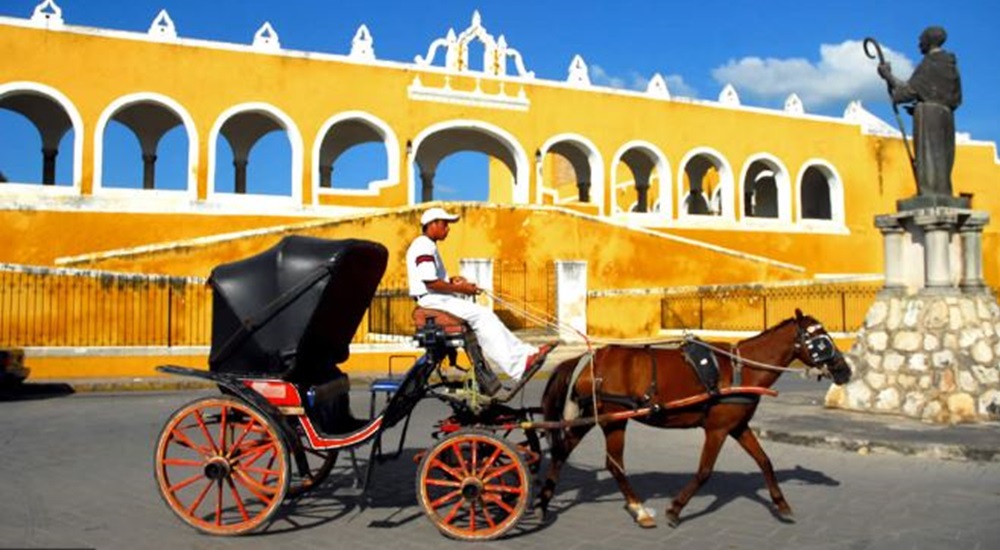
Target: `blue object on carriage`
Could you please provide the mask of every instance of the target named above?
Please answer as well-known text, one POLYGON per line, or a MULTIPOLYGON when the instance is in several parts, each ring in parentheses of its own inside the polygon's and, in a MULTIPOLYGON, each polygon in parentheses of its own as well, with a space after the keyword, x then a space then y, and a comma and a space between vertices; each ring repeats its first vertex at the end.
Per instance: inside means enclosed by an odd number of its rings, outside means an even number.
POLYGON ((322 384, 342 375, 336 367, 349 357, 349 345, 373 297, 387 265, 388 250, 379 243, 357 239, 331 240, 292 235, 284 238, 274 247, 252 257, 215 267, 209 280, 213 290, 212 341, 209 363, 211 371, 239 374, 266 374, 304 385, 322 384))
POLYGON ((399 388, 403 380, 402 378, 384 378, 382 379, 377 379, 372 382, 370 386, 370 392, 380 392, 395 393, 399 388))

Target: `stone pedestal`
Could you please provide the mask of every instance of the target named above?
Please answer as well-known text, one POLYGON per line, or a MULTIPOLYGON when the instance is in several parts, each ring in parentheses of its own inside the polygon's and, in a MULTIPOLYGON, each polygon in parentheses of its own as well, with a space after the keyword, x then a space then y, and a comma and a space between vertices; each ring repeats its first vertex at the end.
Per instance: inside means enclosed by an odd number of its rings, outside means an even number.
POLYGON ((828 406, 861 411, 897 414, 935 423, 973 422, 1000 419, 1000 307, 982 279, 982 230, 989 220, 987 213, 960 208, 934 207, 875 217, 885 240, 885 286, 870 309, 847 357, 853 371, 851 383, 832 387, 825 398, 828 406))

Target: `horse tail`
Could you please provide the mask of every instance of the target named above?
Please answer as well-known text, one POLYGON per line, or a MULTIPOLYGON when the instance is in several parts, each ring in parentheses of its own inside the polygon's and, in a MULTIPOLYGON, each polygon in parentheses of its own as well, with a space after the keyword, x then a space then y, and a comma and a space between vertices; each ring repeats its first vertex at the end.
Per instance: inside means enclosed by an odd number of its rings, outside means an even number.
MULTIPOLYGON (((542 410, 545 421, 562 421, 566 404, 570 397, 571 390, 570 381, 575 367, 581 358, 576 357, 563 361, 554 368, 547 382, 542 399, 542 410)), ((564 443, 562 430, 547 430, 552 453, 560 455, 564 453, 564 443)))

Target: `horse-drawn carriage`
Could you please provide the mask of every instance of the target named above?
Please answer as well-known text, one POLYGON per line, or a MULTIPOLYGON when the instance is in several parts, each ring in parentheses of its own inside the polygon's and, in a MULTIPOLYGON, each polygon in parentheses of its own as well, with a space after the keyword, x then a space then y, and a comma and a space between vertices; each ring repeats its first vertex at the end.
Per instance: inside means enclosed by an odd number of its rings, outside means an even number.
MULTIPOLYGON (((662 428, 704 425, 699 417, 721 410, 741 432, 729 431, 760 463, 780 509, 783 501, 762 450, 744 434, 756 401, 728 402, 726 396, 762 395, 778 375, 765 376, 760 388, 749 387, 753 376, 744 374, 737 385, 734 373, 741 366, 763 365, 761 358, 786 364, 797 358, 811 366, 846 369, 821 324, 801 314, 756 338, 731 347, 722 369, 722 388, 699 387, 677 349, 612 346, 594 353, 556 367, 539 408, 507 406, 527 380, 492 396, 480 391, 476 371, 485 366, 473 333, 459 320, 439 311, 416 309, 416 341, 425 351, 401 379, 376 382, 392 393, 382 411, 366 419, 355 419, 349 406, 349 378, 337 366, 348 358, 350 343, 385 271, 388 253, 381 244, 359 240, 331 241, 305 237, 287 237, 273 248, 248 259, 216 267, 209 281, 214 290, 212 340, 208 371, 175 366, 160 366, 162 372, 208 379, 217 384, 223 395, 199 398, 174 412, 161 430, 155 453, 155 475, 162 498, 180 519, 196 529, 219 536, 247 533, 269 522, 285 499, 308 491, 329 477, 339 453, 371 444, 366 468, 357 474, 353 494, 363 493, 382 454, 382 435, 403 421, 397 457, 401 450, 412 411, 420 400, 433 397, 449 404, 452 414, 437 423, 435 444, 424 451, 417 472, 417 498, 427 517, 446 535, 467 541, 498 538, 515 526, 530 505, 532 476, 538 469, 542 455, 539 431, 553 434, 553 458, 540 500, 543 509, 551 499, 560 466, 589 427, 600 424, 606 435, 622 433, 629 418, 662 428), (444 373, 443 363, 463 347, 474 366, 458 376, 444 373), (584 418, 567 419, 563 414, 568 400, 578 399, 584 418), (518 430, 526 440, 512 444, 505 436, 518 430), (537 422, 531 417, 544 409, 546 418, 537 422), (581 369, 589 357, 590 369, 581 369)), ((608 459, 636 520, 647 527, 650 520, 627 484, 621 464, 621 436, 608 440, 608 459)), ((684 490, 684 503, 703 480, 684 490)))
POLYGON ((443 361, 463 346, 474 363, 483 362, 472 335, 462 323, 444 313, 418 309, 416 340, 426 351, 400 380, 378 380, 381 389, 392 391, 385 407, 370 419, 355 419, 348 403, 349 380, 336 366, 347 359, 351 341, 385 271, 388 253, 380 244, 358 240, 331 241, 290 236, 271 249, 247 259, 217 267, 209 279, 214 291, 210 371, 174 366, 160 366, 162 372, 204 378, 217 383, 223 395, 194 400, 173 413, 162 430, 155 454, 155 471, 159 489, 168 506, 186 523, 209 534, 234 535, 252 531, 271 519, 285 498, 307 491, 330 475, 339 452, 371 443, 370 459, 355 485, 357 494, 368 484, 384 432, 402 421, 406 427, 413 408, 422 398, 435 397, 449 404, 454 414, 438 423, 439 442, 425 451, 418 472, 418 499, 428 516, 442 532, 460 539, 497 538, 514 526, 529 505, 531 470, 537 469, 541 450, 537 435, 529 431, 526 444, 513 444, 495 434, 499 430, 509 431, 528 419, 532 411, 504 405, 521 386, 491 397, 480 392, 474 368, 459 376, 442 374, 443 361))

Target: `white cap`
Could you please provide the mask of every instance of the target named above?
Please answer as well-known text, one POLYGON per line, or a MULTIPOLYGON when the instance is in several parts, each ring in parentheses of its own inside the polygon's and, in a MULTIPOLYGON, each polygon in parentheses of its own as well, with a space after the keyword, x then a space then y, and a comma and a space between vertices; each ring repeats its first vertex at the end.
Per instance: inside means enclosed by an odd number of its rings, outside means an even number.
POLYGON ((445 220, 451 222, 459 221, 459 215, 449 213, 439 207, 434 207, 427 210, 422 214, 420 222, 422 227, 436 220, 445 220))

